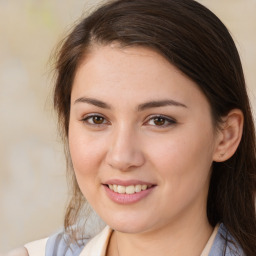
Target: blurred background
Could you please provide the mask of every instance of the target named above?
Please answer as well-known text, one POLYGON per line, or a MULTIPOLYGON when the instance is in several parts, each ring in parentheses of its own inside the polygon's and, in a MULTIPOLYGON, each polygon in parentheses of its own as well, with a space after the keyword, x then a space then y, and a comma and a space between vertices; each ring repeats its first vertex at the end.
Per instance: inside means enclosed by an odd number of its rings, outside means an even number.
MULTIPOLYGON (((62 146, 56 126, 56 117, 52 107, 51 93, 52 93, 51 67, 49 59, 54 48, 76 21, 84 14, 98 6, 101 1, 75 0, 0 0, 0 252, 4 252, 30 241, 48 236, 55 232, 62 227, 64 211, 68 195, 65 176, 65 161, 62 146)), ((211 9, 224 23, 231 32, 239 50, 243 64, 249 92, 254 110, 256 110, 256 14, 256 0, 200 0, 199 2, 211 9)))

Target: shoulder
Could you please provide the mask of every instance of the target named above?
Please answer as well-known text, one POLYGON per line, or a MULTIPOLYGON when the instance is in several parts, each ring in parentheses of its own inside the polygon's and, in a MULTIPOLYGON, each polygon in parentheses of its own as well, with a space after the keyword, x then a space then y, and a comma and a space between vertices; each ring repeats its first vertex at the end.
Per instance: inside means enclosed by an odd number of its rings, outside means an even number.
POLYGON ((79 255, 82 250, 89 240, 90 239, 82 238, 80 239, 76 242, 69 242, 69 236, 63 231, 61 231, 49 237, 46 244, 45 251, 45 255, 48 256, 74 256, 79 255))
POLYGON ((72 243, 69 243, 68 235, 64 232, 60 231, 47 238, 39 240, 34 241, 24 245, 24 248, 21 248, 13 251, 3 256, 42 256, 74 256, 79 255, 82 250, 87 242, 88 242, 88 239, 80 239, 76 242, 72 243))
POLYGON ((238 242, 235 239, 229 232, 225 226, 224 224, 220 224, 217 235, 216 236, 212 247, 210 252, 209 256, 223 255, 228 256, 243 256, 246 254, 244 254, 242 249, 238 242))
POLYGON ((43 256, 45 252, 45 249, 48 238, 44 238, 46 239, 43 239, 32 242, 29 243, 24 245, 24 246, 26 249, 28 253, 28 255, 32 256, 35 255, 39 256, 43 256))
POLYGON ((25 247, 23 247, 15 249, 4 255, 5 256, 29 256, 28 252, 25 247))

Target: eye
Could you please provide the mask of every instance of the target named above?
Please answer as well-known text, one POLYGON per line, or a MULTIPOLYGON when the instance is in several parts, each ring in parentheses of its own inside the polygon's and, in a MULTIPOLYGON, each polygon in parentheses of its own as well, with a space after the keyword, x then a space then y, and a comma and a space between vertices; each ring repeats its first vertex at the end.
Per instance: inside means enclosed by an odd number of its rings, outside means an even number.
POLYGON ((150 125, 154 126, 165 127, 170 126, 176 124, 176 121, 173 119, 165 116, 159 115, 155 116, 149 118, 151 119, 148 119, 147 124, 150 125))
POLYGON ((90 115, 83 118, 82 121, 90 125, 103 125, 108 123, 108 122, 103 116, 95 114, 91 115, 90 115))

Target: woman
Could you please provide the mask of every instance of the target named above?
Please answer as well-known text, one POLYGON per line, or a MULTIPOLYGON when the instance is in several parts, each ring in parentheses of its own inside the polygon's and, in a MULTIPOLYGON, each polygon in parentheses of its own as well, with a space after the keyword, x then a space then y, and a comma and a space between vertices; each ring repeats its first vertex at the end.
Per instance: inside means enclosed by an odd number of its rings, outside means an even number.
POLYGON ((54 101, 67 150, 69 172, 73 185, 73 196, 67 209, 65 220, 65 231, 49 238, 26 245, 29 255, 41 252, 47 255, 109 255, 113 256, 138 255, 256 255, 255 184, 255 132, 240 59, 234 43, 226 28, 216 16, 197 2, 189 0, 120 0, 109 2, 81 21, 66 39, 58 52, 56 69, 57 75, 54 96, 54 101), (88 242, 86 230, 80 222, 86 220, 84 197, 107 225, 101 233, 88 242))

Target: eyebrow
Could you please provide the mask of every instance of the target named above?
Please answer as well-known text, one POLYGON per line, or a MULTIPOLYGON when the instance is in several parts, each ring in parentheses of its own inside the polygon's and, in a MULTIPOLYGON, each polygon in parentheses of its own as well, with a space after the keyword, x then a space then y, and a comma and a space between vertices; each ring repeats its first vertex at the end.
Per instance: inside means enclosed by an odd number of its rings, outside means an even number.
MULTIPOLYGON (((166 100, 155 100, 140 104, 141 105, 138 105, 137 109, 139 112, 143 111, 147 109, 160 107, 169 106, 174 106, 187 108, 187 106, 182 103, 172 100, 168 99, 166 100)), ((104 102, 93 98, 82 97, 75 100, 74 104, 79 103, 85 103, 89 104, 105 109, 111 109, 111 106, 108 104, 104 102)))
POLYGON ((182 103, 172 100, 167 99, 169 100, 165 100, 153 101, 147 102, 139 105, 138 107, 138 111, 143 111, 150 108, 154 108, 168 106, 175 106, 187 108, 187 106, 182 103))
POLYGON ((111 109, 111 106, 106 103, 103 102, 99 100, 91 98, 81 97, 82 98, 77 98, 79 99, 75 100, 74 104, 79 103, 86 103, 102 108, 107 109, 111 109))

